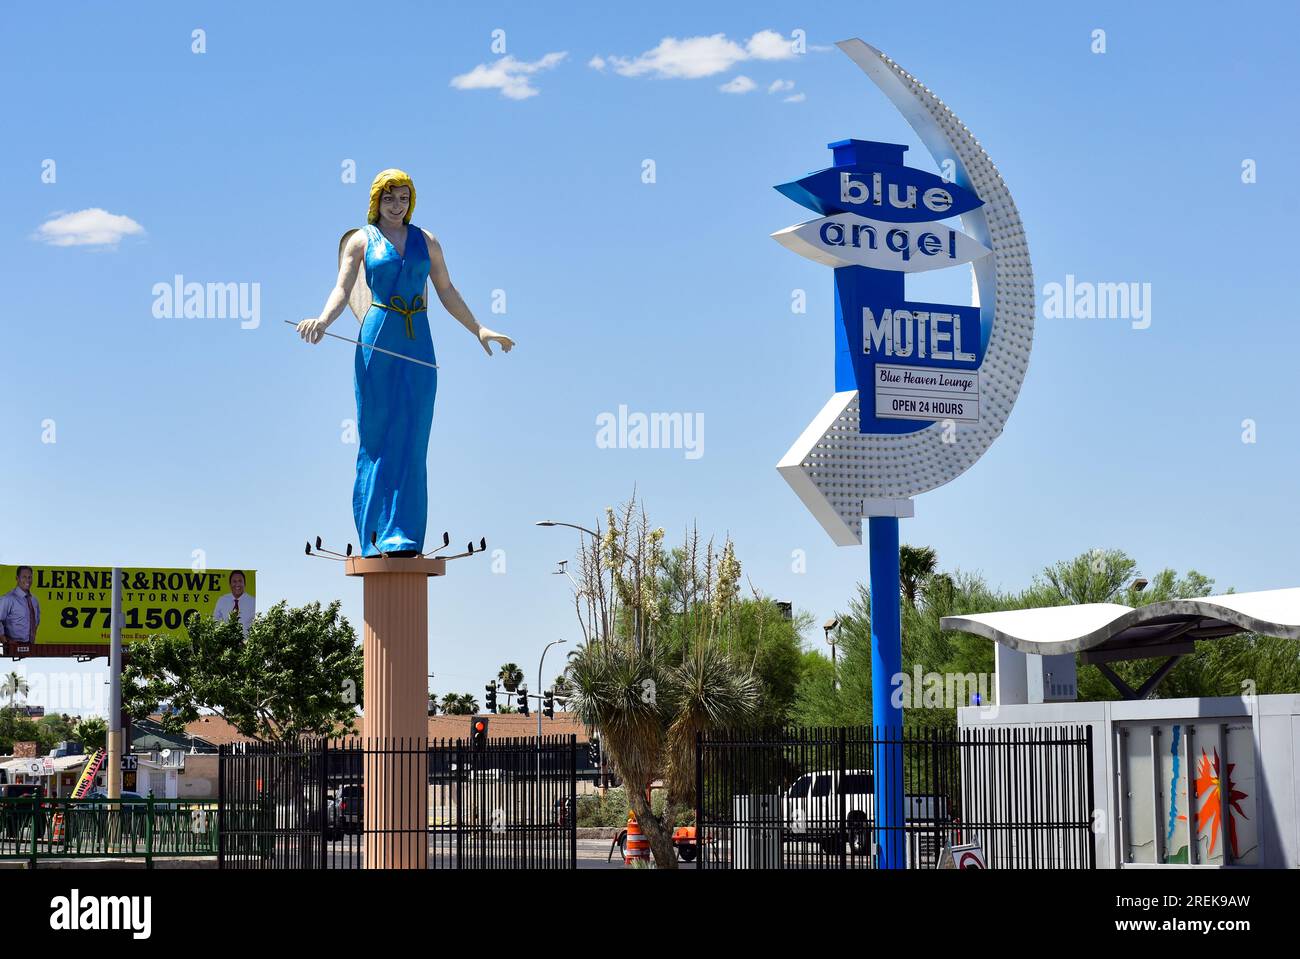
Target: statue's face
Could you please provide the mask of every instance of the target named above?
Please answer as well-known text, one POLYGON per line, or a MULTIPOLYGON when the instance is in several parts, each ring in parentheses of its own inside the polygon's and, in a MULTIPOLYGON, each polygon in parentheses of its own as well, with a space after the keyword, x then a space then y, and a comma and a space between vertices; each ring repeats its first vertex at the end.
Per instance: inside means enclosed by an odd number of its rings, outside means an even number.
POLYGON ((390 221, 400 222, 404 220, 410 205, 410 188, 405 185, 382 191, 379 207, 381 217, 390 221))

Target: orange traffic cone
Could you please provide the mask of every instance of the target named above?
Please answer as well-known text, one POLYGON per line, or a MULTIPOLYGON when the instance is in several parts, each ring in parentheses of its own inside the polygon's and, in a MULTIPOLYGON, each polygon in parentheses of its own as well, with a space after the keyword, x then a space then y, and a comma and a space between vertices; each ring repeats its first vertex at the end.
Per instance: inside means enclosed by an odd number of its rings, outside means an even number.
POLYGON ((627 833, 624 856, 625 865, 630 865, 635 861, 649 862, 650 852, 648 840, 641 830, 633 812, 629 810, 627 826, 627 833))

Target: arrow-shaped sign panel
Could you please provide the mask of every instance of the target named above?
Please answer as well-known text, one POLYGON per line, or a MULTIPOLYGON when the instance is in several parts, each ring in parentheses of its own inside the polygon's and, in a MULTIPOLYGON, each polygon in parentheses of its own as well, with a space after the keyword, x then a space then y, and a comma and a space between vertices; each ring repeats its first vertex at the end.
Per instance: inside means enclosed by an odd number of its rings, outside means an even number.
POLYGON ((988 255, 991 250, 965 233, 940 223, 897 224, 876 220, 850 213, 841 213, 797 224, 771 234, 783 246, 810 259, 831 267, 859 266, 905 273, 929 271, 968 263, 988 255))
POLYGON ((929 172, 896 164, 874 163, 827 168, 775 188, 782 194, 817 213, 825 216, 848 212, 892 222, 912 223, 938 220, 967 213, 984 203, 974 193, 929 172))

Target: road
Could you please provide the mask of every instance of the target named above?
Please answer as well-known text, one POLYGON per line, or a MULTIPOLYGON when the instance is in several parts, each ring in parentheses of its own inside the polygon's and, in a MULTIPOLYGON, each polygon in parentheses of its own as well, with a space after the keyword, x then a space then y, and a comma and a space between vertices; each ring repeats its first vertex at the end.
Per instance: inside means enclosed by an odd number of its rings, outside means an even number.
MULTIPOLYGON (((609 856, 611 841, 603 839, 577 839, 577 868, 582 869, 625 869, 616 846, 612 857, 609 856)), ((329 868, 343 869, 358 868, 361 860, 361 844, 358 836, 347 836, 329 843, 327 852, 329 868)), ((431 868, 456 868, 457 853, 453 836, 430 835, 428 845, 431 868)), ((480 861, 507 869, 512 858, 511 851, 503 845, 499 849, 482 852, 480 861)), ((545 858, 552 861, 564 854, 563 846, 550 845, 545 858)), ((679 863, 679 868, 694 869, 697 864, 679 863)))

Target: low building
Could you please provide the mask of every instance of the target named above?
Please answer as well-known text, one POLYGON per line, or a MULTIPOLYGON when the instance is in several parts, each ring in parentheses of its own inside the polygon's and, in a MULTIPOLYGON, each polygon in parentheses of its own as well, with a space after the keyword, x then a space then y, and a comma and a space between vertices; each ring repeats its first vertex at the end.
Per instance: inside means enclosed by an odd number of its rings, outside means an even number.
MULTIPOLYGON (((940 625, 993 640, 995 646, 996 702, 957 709, 961 727, 1024 736, 1033 728, 1082 729, 1090 734, 1093 765, 1090 778, 1097 866, 1105 868, 1247 867, 1300 868, 1300 694, 1255 695, 1250 688, 1238 696, 1166 699, 1154 698, 1160 683, 1197 642, 1208 642, 1244 632, 1300 640, 1300 588, 1161 601, 1133 608, 1112 602, 944 617, 940 625), (1077 702, 1076 660, 1097 667, 1121 695, 1120 700, 1077 702), (1113 672, 1109 664, 1128 660, 1164 660, 1136 690, 1113 672)), ((1045 794, 1028 806, 1044 808, 1045 794)))

